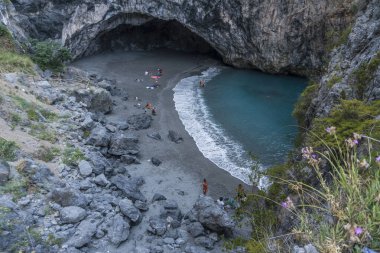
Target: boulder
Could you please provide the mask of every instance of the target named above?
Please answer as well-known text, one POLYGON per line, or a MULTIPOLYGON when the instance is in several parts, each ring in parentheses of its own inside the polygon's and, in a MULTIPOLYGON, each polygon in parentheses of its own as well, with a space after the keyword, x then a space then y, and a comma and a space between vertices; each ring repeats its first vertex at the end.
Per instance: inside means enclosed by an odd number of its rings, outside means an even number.
POLYGON ((91 132, 90 136, 89 137, 86 141, 86 145, 89 145, 101 147, 108 147, 110 140, 111 136, 107 129, 100 125, 97 125, 91 132))
POLYGON ((93 120, 91 116, 91 113, 86 113, 84 119, 81 124, 81 129, 85 130, 89 130, 93 128, 95 126, 95 122, 93 120))
POLYGON ((206 228, 210 230, 215 232, 224 234, 227 236, 231 235, 234 227, 235 223, 225 210, 221 208, 218 204, 216 204, 212 198, 207 196, 201 195, 196 202, 191 211, 198 221, 206 228))
POLYGON ((147 202, 139 201, 141 200, 137 200, 134 202, 134 206, 141 211, 145 211, 149 210, 149 206, 148 206, 147 202))
POLYGON ((185 249, 185 252, 188 253, 207 253, 209 252, 204 249, 204 248, 197 246, 191 245, 187 245, 185 249))
POLYGON ((92 112, 97 112, 108 113, 112 111, 113 105, 111 94, 106 90, 102 88, 92 87, 91 87, 87 89, 74 89, 73 94, 77 100, 77 101, 82 102, 86 105, 88 110, 92 112))
POLYGON ((99 152, 88 152, 87 154, 86 152, 86 157, 90 160, 93 165, 93 172, 97 175, 104 173, 106 168, 111 166, 108 160, 99 152))
POLYGON ((9 165, 6 161, 0 160, 0 185, 4 185, 9 179, 10 169, 9 165))
POLYGON ((183 138, 176 132, 172 130, 169 130, 168 135, 169 140, 171 140, 173 142, 178 143, 176 144, 183 142, 183 138))
POLYGON ((139 158, 138 160, 135 156, 129 155, 122 155, 120 159, 121 162, 129 165, 132 164, 140 164, 139 158))
POLYGON ((87 177, 91 175, 93 170, 92 166, 91 165, 88 161, 84 160, 81 160, 78 165, 79 171, 79 172, 83 177, 87 177))
POLYGON ((145 197, 140 191, 138 188, 144 183, 144 179, 141 177, 133 178, 129 178, 125 176, 119 174, 113 177, 112 177, 110 181, 126 195, 129 199, 134 200, 132 201, 139 200, 145 202, 146 202, 146 198, 145 197))
POLYGON ((146 129, 150 127, 153 119, 151 116, 145 113, 141 113, 143 114, 133 115, 128 118, 128 124, 136 130, 146 129))
POLYGON ((130 134, 118 133, 113 134, 113 135, 111 139, 110 146, 108 152, 109 154, 117 156, 127 155, 131 153, 129 152, 132 151, 138 150, 138 138, 134 135, 130 134))
POLYGON ((124 199, 119 202, 119 206, 121 213, 131 220, 134 224, 138 224, 141 220, 142 217, 140 212, 133 204, 129 199, 124 199))
POLYGON ((152 233, 153 234, 160 236, 164 235, 166 231, 167 227, 166 226, 166 221, 162 219, 157 216, 154 216, 149 219, 149 224, 148 231, 152 233))
POLYGON ((202 236, 195 238, 195 240, 194 240, 196 244, 201 246, 207 249, 211 249, 210 250, 214 248, 215 241, 210 238, 209 238, 205 236, 202 236))
POLYGON ((151 159, 151 163, 156 166, 158 166, 162 163, 161 160, 157 159, 159 158, 153 157, 151 159))
POLYGON ((163 195, 158 193, 155 193, 152 199, 152 202, 163 200, 164 200, 168 199, 163 195))
POLYGON ((111 183, 107 180, 107 179, 104 174, 99 174, 101 175, 96 176, 93 181, 96 184, 103 187, 107 186, 107 185, 111 183))
POLYGON ((187 227, 187 231, 195 238, 197 237, 205 234, 204 228, 200 222, 193 222, 195 223, 190 223, 187 227))
POLYGON ((65 207, 60 210, 60 216, 62 223, 76 223, 82 220, 86 217, 86 210, 83 209, 83 208, 75 206, 67 206, 69 207, 65 207))
POLYGON ((74 206, 85 207, 88 205, 88 201, 85 195, 78 191, 74 189, 68 188, 56 188, 51 191, 48 196, 49 199, 59 204, 63 207, 74 206))
POLYGON ((47 104, 52 105, 56 104, 58 102, 63 100, 64 98, 64 96, 60 93, 56 92, 54 89, 50 88, 46 88, 42 89, 38 89, 34 91, 34 95, 41 101, 47 104))
POLYGON ((110 242, 117 246, 128 238, 130 231, 130 226, 127 221, 125 221, 123 217, 119 214, 116 214, 110 221, 107 225, 108 229, 107 228, 108 234, 108 238, 110 242))
POLYGON ((79 248, 85 245, 91 241, 93 235, 96 233, 97 229, 98 222, 93 222, 95 221, 91 219, 87 219, 85 220, 84 220, 80 223, 72 237, 70 238, 66 244, 69 246, 72 246, 76 248, 79 248))
POLYGON ((21 160, 16 166, 16 170, 17 169, 19 173, 28 178, 29 182, 34 184, 45 188, 57 187, 56 183, 56 179, 54 175, 46 165, 40 164, 32 160, 26 159, 25 160, 21 160))
POLYGON ((148 137, 156 140, 161 140, 161 137, 159 133, 150 133, 152 134, 147 134, 148 137))

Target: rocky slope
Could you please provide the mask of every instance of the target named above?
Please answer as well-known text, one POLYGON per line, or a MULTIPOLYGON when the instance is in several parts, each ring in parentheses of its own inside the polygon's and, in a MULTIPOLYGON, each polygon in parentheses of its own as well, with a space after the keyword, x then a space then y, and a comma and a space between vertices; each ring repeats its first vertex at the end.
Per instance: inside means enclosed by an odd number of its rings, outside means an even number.
POLYGON ((307 111, 307 121, 311 122, 313 118, 327 116, 333 107, 339 103, 340 99, 356 99, 368 102, 380 99, 380 9, 379 2, 375 0, 370 0, 366 8, 358 13, 357 18, 351 29, 346 41, 341 45, 333 50, 330 55, 331 59, 326 70, 314 92, 313 98, 307 111))
POLYGON ((22 0, 16 0, 9 4, 0 3, 0 15, 2 19, 19 39, 30 37, 41 39, 53 38, 61 40, 63 44, 69 47, 76 57, 83 55, 93 40, 99 36, 114 29, 122 24, 141 25, 155 18, 163 20, 175 20, 208 42, 222 57, 226 63, 240 67, 257 68, 267 72, 307 74, 314 71, 322 66, 322 59, 325 54, 326 32, 334 30, 343 30, 351 20, 354 1, 337 1, 321 0, 305 1, 301 0, 281 1, 240 0, 226 1, 163 0, 145 1, 130 0, 126 1, 111 0, 107 1, 101 0, 94 1, 84 0, 80 1, 42 0, 34 1, 22 0))
MULTIPOLYGON (((140 188, 146 182, 144 177, 130 175, 136 166, 142 171, 139 136, 137 130, 151 128, 152 117, 141 110, 141 114, 131 116, 122 123, 111 122, 103 115, 113 109, 113 98, 109 92, 126 95, 115 88, 115 82, 94 76, 90 76, 84 72, 70 68, 63 79, 48 80, 37 75, 33 76, 11 73, 0 75, 0 172, 0 251, 9 252, 94 252, 185 252, 190 253, 221 252, 223 243, 220 239, 222 234, 229 236, 239 231, 230 215, 210 197, 202 195, 197 199, 192 208, 186 211, 173 198, 157 193, 150 199, 140 188), (16 141, 17 146, 3 139, 16 141), (101 113, 98 108, 104 109, 101 113)), ((167 140, 156 140, 174 144, 176 133, 172 132, 167 140)), ((161 161, 152 158, 151 162, 156 166, 160 166, 161 161)), ((182 192, 177 195, 181 198, 189 193, 182 192)))

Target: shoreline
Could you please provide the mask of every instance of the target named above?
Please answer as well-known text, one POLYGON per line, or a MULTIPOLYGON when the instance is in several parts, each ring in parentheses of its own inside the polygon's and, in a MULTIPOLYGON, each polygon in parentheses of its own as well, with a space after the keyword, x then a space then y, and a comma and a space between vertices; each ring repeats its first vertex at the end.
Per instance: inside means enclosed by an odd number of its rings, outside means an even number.
POLYGON ((188 209, 192 207, 188 203, 193 203, 201 193, 201 183, 204 177, 209 181, 209 195, 214 198, 225 197, 232 197, 236 195, 236 188, 239 183, 243 184, 249 192, 253 186, 248 186, 242 181, 216 165, 204 156, 198 148, 194 140, 186 130, 175 108, 173 88, 184 78, 198 74, 209 67, 222 64, 217 61, 204 56, 187 54, 164 50, 149 52, 115 52, 87 57, 73 63, 73 65, 90 73, 96 73, 100 76, 117 80, 119 89, 128 93, 129 100, 123 102, 123 92, 119 92, 114 98, 116 105, 113 112, 107 116, 109 120, 119 121, 124 120, 127 116, 143 112, 142 108, 136 108, 136 102, 133 98, 138 97, 142 101, 138 101, 142 106, 149 102, 158 108, 150 129, 135 131, 139 136, 141 151, 141 164, 131 169, 130 173, 136 176, 144 176, 151 178, 140 190, 149 198, 157 191, 166 191, 161 193, 166 194, 184 204, 188 209), (163 75, 159 82, 161 86, 153 91, 144 88, 149 83, 143 73, 148 69, 153 69, 158 66, 163 69, 163 75), (181 144, 176 144, 169 141, 167 135, 169 130, 175 130, 184 140, 181 144), (149 160, 153 156, 163 161, 159 167, 152 166, 149 160), (174 193, 178 192, 178 183, 182 186, 183 191, 189 193, 184 202, 183 197, 174 193), (154 132, 159 132, 163 140, 157 141, 146 136, 154 132), (142 83, 136 82, 135 79, 145 79, 142 83), (179 182, 172 177, 181 178, 179 182), (163 174, 167 175, 161 178, 163 174))

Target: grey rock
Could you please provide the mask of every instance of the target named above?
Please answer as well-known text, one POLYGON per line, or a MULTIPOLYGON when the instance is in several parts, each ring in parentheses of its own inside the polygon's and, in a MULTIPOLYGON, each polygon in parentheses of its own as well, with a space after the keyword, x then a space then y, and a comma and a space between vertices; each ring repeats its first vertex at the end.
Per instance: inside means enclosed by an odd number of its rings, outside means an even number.
POLYGON ((178 143, 176 144, 183 142, 183 138, 176 132, 172 130, 169 130, 168 135, 169 140, 171 140, 173 142, 178 143))
POLYGON ((75 206, 67 206, 69 207, 65 207, 60 210, 60 216, 62 223, 76 223, 82 220, 86 217, 86 210, 83 209, 83 208, 75 206))
POLYGON ((120 130, 124 131, 129 129, 129 125, 126 123, 121 124, 119 126, 119 130, 120 130))
POLYGON ((133 224, 137 224, 141 222, 141 219, 142 217, 140 212, 133 204, 129 199, 124 199, 119 202, 119 206, 121 213, 131 220, 132 223, 133 221, 133 224))
POLYGON ((104 172, 106 168, 111 166, 108 160, 99 152, 87 152, 86 155, 93 165, 93 172, 97 175, 104 173, 104 172))
POLYGON ((153 119, 151 116, 144 113, 136 115, 134 115, 130 116, 128 119, 128 124, 136 130, 140 130, 149 128, 153 119))
POLYGON ((140 177, 134 178, 129 178, 125 176, 119 174, 111 178, 111 183, 112 183, 118 188, 130 199, 134 201, 136 200, 140 200, 141 201, 146 202, 146 198, 145 197, 140 191, 138 188, 144 183, 144 179, 140 177))
POLYGON ((166 200, 164 203, 164 208, 169 210, 173 210, 178 209, 178 203, 176 201, 172 200, 166 200))
POLYGON ((135 156, 127 155, 122 155, 120 159, 120 161, 129 165, 132 164, 140 164, 139 158, 138 160, 135 156))
POLYGON ((91 87, 87 89, 75 89, 72 94, 76 97, 77 101, 84 102, 82 103, 86 104, 88 110, 92 112, 97 112, 108 113, 112 111, 113 106, 111 94, 106 90, 101 88, 91 87))
POLYGON ((97 229, 98 222, 94 222, 94 220, 88 219, 82 221, 77 228, 74 234, 65 244, 69 246, 72 246, 76 248, 80 248, 85 245, 91 241, 93 235, 96 233, 97 229))
POLYGON ((105 127, 107 130, 113 133, 116 132, 117 128, 113 125, 109 124, 108 123, 105 127))
POLYGON ((202 247, 191 245, 187 245, 185 248, 185 252, 188 253, 208 253, 208 251, 207 251, 202 247))
POLYGON ((191 223, 187 226, 187 230, 194 238, 205 234, 205 232, 203 227, 201 223, 199 222, 193 222, 195 223, 191 223))
POLYGON ((305 245, 304 247, 300 247, 297 245, 293 247, 293 251, 291 252, 296 253, 318 253, 318 252, 314 245, 310 244, 305 245))
POLYGON ((104 187, 108 185, 109 184, 111 183, 107 180, 107 179, 104 174, 99 174, 101 175, 96 176, 93 181, 96 184, 100 186, 103 186, 104 187))
POLYGON ((200 223, 206 228, 212 231, 225 234, 226 236, 230 236, 234 227, 235 227, 235 223, 232 219, 227 213, 227 212, 214 202, 212 198, 207 196, 201 195, 196 202, 191 211, 200 223))
POLYGON ((0 185, 4 185, 9 179, 10 169, 9 164, 7 162, 0 159, 0 185))
POLYGON ((150 133, 152 134, 147 134, 148 137, 156 140, 161 140, 161 135, 158 133, 150 133))
POLYGON ((50 83, 48 81, 44 80, 40 81, 37 81, 36 83, 37 87, 43 88, 47 89, 45 88, 50 88, 52 87, 50 83))
POLYGON ((151 251, 147 248, 143 246, 137 246, 132 253, 151 253, 151 251))
POLYGON ((130 225, 123 218, 120 214, 116 214, 109 223, 108 226, 108 238, 110 242, 117 246, 128 238, 130 231, 130 225))
POLYGON ((128 155, 130 150, 138 150, 138 139, 135 135, 129 134, 120 133, 116 133, 114 134, 113 134, 108 152, 109 154, 117 156, 126 155, 128 155))
POLYGON ((158 166, 162 163, 161 160, 157 159, 159 158, 153 157, 151 159, 151 163, 156 166, 158 166))
POLYGON ((5 80, 6 81, 10 83, 14 84, 18 82, 20 77, 18 73, 7 73, 3 74, 3 76, 5 80))
POLYGON ((90 113, 87 113, 85 116, 85 117, 81 124, 81 129, 88 130, 92 129, 95 125, 95 123, 92 118, 90 113))
POLYGON ((214 248, 215 241, 205 236, 202 236, 195 238, 195 240, 194 240, 196 244, 201 246, 207 249, 211 249, 210 250, 214 248))
POLYGON ((84 160, 81 160, 78 165, 79 171, 79 172, 83 177, 87 177, 91 175, 93 170, 92 166, 91 165, 88 161, 84 160))
POLYGON ((156 235, 161 236, 165 234, 167 228, 166 227, 166 221, 156 216, 154 216, 149 219, 149 226, 148 231, 156 235))
POLYGON ((164 238, 164 240, 163 240, 165 244, 174 244, 175 242, 176 241, 172 238, 164 238))
POLYGON ((91 182, 89 178, 85 178, 87 179, 82 180, 79 185, 79 189, 82 190, 87 190, 93 187, 94 186, 91 182))
POLYGON ((87 206, 88 205, 88 201, 85 195, 74 189, 68 188, 56 188, 58 189, 54 189, 49 193, 48 198, 64 207, 71 206, 78 206, 83 208, 87 206))
POLYGON ((145 211, 149 210, 149 206, 148 206, 147 202, 139 201, 141 200, 137 200, 134 202, 134 206, 141 211, 145 211))
POLYGON ((56 104, 58 102, 63 100, 64 98, 63 94, 60 93, 51 88, 46 88, 42 89, 38 89, 34 91, 34 95, 41 101, 47 104, 52 105, 56 104))
POLYGON ((92 130, 90 135, 86 142, 87 145, 91 145, 101 147, 108 147, 111 137, 111 136, 108 132, 103 126, 99 125, 92 130))
POLYGON ((150 253, 163 253, 164 251, 162 247, 160 246, 153 246, 151 249, 150 253))
POLYGON ((163 200, 164 200, 168 199, 163 195, 158 193, 155 193, 152 199, 152 202, 163 200))

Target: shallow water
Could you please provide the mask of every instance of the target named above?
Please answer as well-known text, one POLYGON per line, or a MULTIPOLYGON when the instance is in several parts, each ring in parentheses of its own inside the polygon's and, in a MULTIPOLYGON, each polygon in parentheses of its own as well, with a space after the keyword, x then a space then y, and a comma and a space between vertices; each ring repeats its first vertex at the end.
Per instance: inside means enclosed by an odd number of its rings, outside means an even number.
POLYGON ((219 69, 211 68, 199 75, 183 79, 175 88, 174 100, 181 119, 186 129, 194 139, 201 152, 219 167, 228 171, 234 176, 248 182, 253 162, 250 153, 254 155, 255 159, 263 168, 283 162, 292 148, 297 131, 295 119, 291 115, 295 103, 301 92, 306 87, 307 79, 290 76, 270 75, 255 71, 239 70, 228 68, 219 69), (199 79, 206 79, 206 88, 199 88, 199 79))

